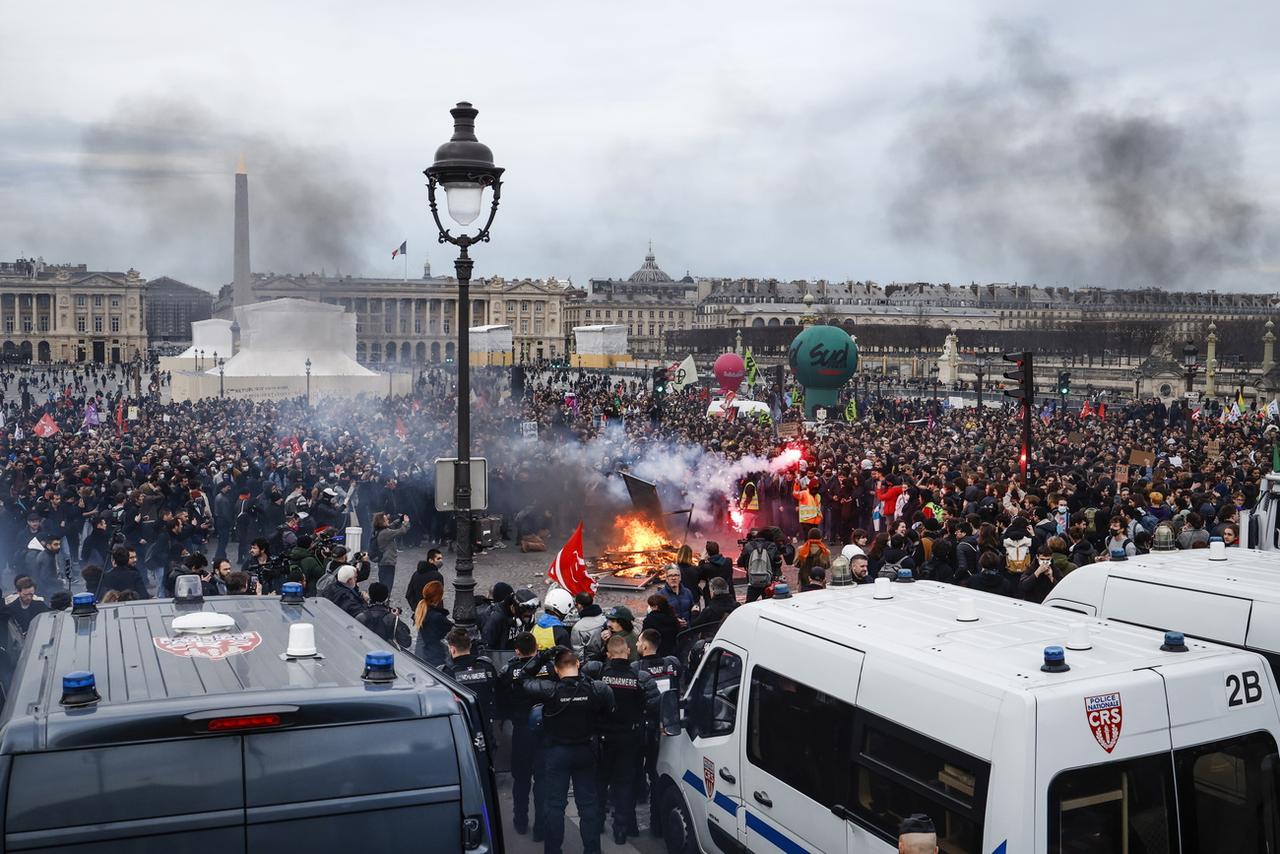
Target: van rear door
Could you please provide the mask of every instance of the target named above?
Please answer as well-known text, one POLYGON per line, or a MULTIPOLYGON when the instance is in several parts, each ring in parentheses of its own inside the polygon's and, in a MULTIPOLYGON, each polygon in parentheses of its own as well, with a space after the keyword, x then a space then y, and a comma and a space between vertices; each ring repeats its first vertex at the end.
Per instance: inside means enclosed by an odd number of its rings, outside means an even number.
POLYGON ((750 670, 743 678, 744 701, 747 706, 746 727, 740 740, 745 840, 749 851, 845 851, 852 827, 853 779, 848 759, 853 731, 855 704, 864 657, 862 652, 762 619, 757 625, 750 670))
POLYGON ((1146 669, 1113 676, 1071 681, 1036 690, 1035 792, 1047 792, 1047 797, 1036 798, 1034 838, 1047 840, 1045 851, 1055 854, 1092 854, 1103 851, 1177 852, 1176 807, 1172 784, 1168 709, 1163 679, 1154 670, 1146 669))
POLYGON ((430 840, 436 850, 463 851, 461 796, 458 759, 449 715, 435 717, 373 722, 259 733, 244 736, 245 795, 248 851, 252 854, 274 854, 299 848, 302 840, 323 840, 322 851, 393 850, 409 839, 430 840))
POLYGON ((1155 670, 1164 678, 1169 708, 1183 850, 1208 854, 1268 850, 1268 836, 1275 826, 1277 805, 1275 787, 1270 784, 1277 751, 1276 733, 1280 731, 1272 675, 1265 661, 1255 654, 1245 652, 1209 658, 1155 670))

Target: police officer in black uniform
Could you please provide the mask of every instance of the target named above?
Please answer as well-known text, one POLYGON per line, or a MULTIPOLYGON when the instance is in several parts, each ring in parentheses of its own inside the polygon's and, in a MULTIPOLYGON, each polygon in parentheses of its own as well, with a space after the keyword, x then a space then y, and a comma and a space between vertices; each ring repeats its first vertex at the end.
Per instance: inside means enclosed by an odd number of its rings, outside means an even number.
MULTIPOLYGON (((653 678, 659 696, 669 690, 679 691, 681 687, 682 669, 679 660, 673 656, 660 656, 657 652, 661 643, 661 636, 656 630, 648 629, 641 633, 637 647, 640 658, 631 665, 636 672, 645 671, 653 678)), ((642 778, 648 783, 650 810, 650 832, 660 838, 662 834, 659 818, 657 775, 656 768, 660 735, 657 717, 654 715, 644 733, 642 778)))
POLYGON ((472 654, 472 640, 466 629, 457 626, 446 633, 446 641, 451 659, 443 668, 448 675, 474 693, 483 712, 487 727, 487 734, 491 741, 495 730, 495 721, 497 716, 496 699, 498 676, 496 669, 488 658, 472 654))
POLYGON ((568 801, 569 784, 572 779, 576 806, 579 812, 580 830, 585 854, 599 854, 601 823, 596 786, 597 766, 592 740, 599 717, 614 710, 614 696, 609 686, 580 673, 578 660, 571 648, 557 646, 530 659, 518 673, 518 684, 532 702, 542 704, 545 782, 544 854, 560 854, 564 835, 564 816, 568 801), (554 668, 556 680, 538 679, 538 674, 548 663, 554 668))
POLYGON ((613 808, 613 838, 618 845, 625 844, 628 836, 638 836, 635 812, 635 792, 636 772, 641 763, 647 729, 657 713, 659 700, 657 684, 647 670, 631 668, 630 648, 625 638, 614 636, 609 638, 606 647, 607 660, 602 664, 596 661, 588 665, 588 673, 610 687, 614 695, 615 711, 600 721, 599 797, 602 807, 609 799, 613 808))
MULTIPOLYGON (((512 728, 511 751, 511 771, 513 779, 513 822, 516 832, 522 835, 529 831, 529 802, 531 788, 533 796, 533 842, 543 841, 544 835, 544 773, 542 769, 542 735, 530 719, 534 705, 528 695, 517 686, 519 672, 537 655, 536 642, 530 632, 523 632, 514 637, 513 646, 516 656, 509 660, 499 675, 499 712, 503 719, 511 721, 512 728)), ((551 680, 553 676, 549 668, 545 666, 539 670, 534 678, 551 680)))

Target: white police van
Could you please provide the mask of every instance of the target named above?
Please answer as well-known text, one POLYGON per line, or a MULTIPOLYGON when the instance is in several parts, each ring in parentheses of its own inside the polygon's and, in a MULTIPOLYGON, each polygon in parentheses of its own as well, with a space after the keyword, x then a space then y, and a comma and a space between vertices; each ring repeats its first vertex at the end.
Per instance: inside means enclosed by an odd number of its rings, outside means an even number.
POLYGON ((758 601, 733 611, 709 646, 684 698, 664 694, 660 775, 663 833, 671 852, 886 852, 896 850, 896 831, 902 818, 921 811, 934 819, 942 852, 1069 854, 1075 852, 1277 852, 1277 742, 1280 732, 1271 672, 1257 654, 1109 622, 932 582, 884 583, 758 601))
POLYGON ((1217 557, 1208 549, 1151 553, 1121 561, 1106 561, 1077 568, 1059 581, 1043 604, 1078 613, 1156 629, 1178 629, 1188 636, 1253 650, 1266 657, 1274 675, 1280 678, 1280 556, 1273 552, 1239 548, 1223 548, 1217 557))

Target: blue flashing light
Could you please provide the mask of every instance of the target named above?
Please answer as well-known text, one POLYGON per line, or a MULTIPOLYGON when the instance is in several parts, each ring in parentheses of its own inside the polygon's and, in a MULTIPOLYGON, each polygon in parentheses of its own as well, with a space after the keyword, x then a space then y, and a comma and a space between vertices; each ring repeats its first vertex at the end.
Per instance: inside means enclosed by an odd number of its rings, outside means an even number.
POLYGON ((73 594, 72 600, 72 607, 71 612, 72 616, 76 616, 89 615, 97 613, 96 602, 96 598, 93 593, 87 592, 73 594))
POLYGON ((301 604, 304 600, 304 589, 302 584, 298 582, 286 582, 281 587, 281 594, 280 599, 282 603, 289 604, 301 604))
POLYGON ((1187 652, 1188 649, 1185 643, 1185 637, 1183 633, 1178 631, 1167 631, 1164 635, 1164 642, 1161 647, 1161 651, 1172 652, 1187 652))
POLYGON ((1065 660, 1065 652, 1062 646, 1049 646, 1044 648, 1043 658, 1044 662, 1041 668, 1043 672, 1055 673, 1068 671, 1070 669, 1065 660))
POLYGON ((787 599, 791 598, 790 590, 788 584, 779 582, 774 585, 773 598, 776 599, 787 599))
POLYGON ((914 578, 912 570, 909 568, 899 568, 896 579, 897 582, 913 582, 914 578))
POLYGON ((365 667, 362 677, 366 682, 390 682, 395 680, 396 676, 394 665, 394 653, 384 650, 379 650, 366 653, 365 660, 365 667))
POLYGON ((60 705, 72 707, 90 705, 100 701, 100 696, 96 689, 96 681, 93 673, 86 671, 76 671, 63 675, 63 690, 60 705))

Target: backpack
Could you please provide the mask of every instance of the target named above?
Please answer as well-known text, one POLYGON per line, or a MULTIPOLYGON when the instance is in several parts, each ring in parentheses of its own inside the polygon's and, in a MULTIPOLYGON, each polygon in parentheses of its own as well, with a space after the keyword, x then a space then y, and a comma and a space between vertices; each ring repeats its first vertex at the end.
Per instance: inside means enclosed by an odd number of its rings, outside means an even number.
POLYGON ((1006 558, 1006 570, 1012 573, 1020 573, 1029 568, 1031 564, 1031 548, 1030 543, 1010 543, 1005 544, 1006 558))
POLYGON ((336 582, 337 567, 334 567, 323 574, 316 582, 316 593, 327 598, 328 594, 327 592, 336 582))
POLYGON ((383 550, 378 538, 380 531, 374 533, 370 541, 368 553, 371 563, 375 565, 380 565, 383 555, 383 550))
POLYGON ((898 576, 903 562, 906 558, 906 555, 891 563, 887 562, 883 564, 877 574, 877 578, 888 578, 895 581, 898 576))
POLYGON ((758 544, 751 550, 747 563, 747 575, 749 587, 760 589, 767 588, 774 580, 773 562, 765 544, 758 544))

